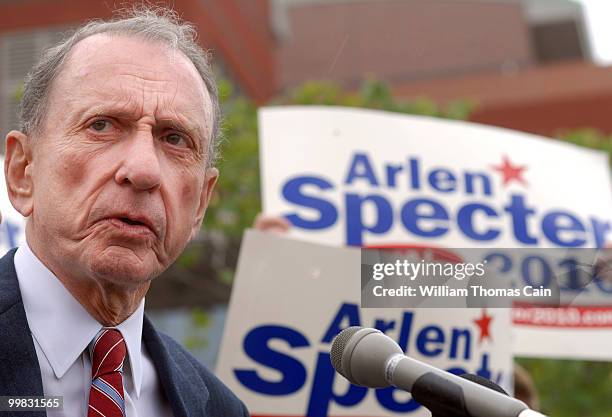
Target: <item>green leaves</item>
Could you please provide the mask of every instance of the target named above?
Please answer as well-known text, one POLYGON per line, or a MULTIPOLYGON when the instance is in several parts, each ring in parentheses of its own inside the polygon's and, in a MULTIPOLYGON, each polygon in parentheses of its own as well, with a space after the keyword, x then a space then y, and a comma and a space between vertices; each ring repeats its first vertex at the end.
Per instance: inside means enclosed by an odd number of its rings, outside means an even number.
POLYGON ((605 134, 597 129, 589 128, 560 131, 558 137, 563 140, 577 145, 607 152, 610 156, 610 160, 612 164, 612 136, 605 134))
MULTIPOLYGON (((220 231, 229 236, 239 238, 245 229, 251 225, 256 214, 261 211, 259 189, 259 165, 257 131, 257 114, 255 104, 242 97, 229 97, 224 99, 223 106, 224 117, 221 125, 222 133, 222 140, 220 148, 221 157, 218 163, 220 175, 205 221, 205 229, 220 231)), ((232 89, 221 87, 222 94, 227 94, 232 89)))
POLYGON ((329 105, 375 109, 401 113, 463 120, 467 118, 474 107, 472 103, 462 100, 452 102, 444 106, 439 106, 431 100, 421 97, 409 99, 399 99, 394 97, 389 86, 381 81, 371 79, 363 82, 360 88, 355 91, 342 89, 337 84, 323 81, 311 81, 275 100, 273 104, 282 105, 329 105))
POLYGON ((519 359, 518 361, 532 376, 540 393, 541 411, 547 415, 559 417, 577 417, 581 416, 598 417, 608 417, 612 415, 612 364, 607 362, 542 359, 519 359))

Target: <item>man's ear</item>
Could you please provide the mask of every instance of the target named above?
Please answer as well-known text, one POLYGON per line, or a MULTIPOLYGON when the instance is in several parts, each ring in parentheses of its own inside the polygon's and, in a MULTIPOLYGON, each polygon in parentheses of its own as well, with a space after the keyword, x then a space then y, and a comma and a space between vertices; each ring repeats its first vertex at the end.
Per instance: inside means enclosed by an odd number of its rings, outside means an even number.
POLYGON ((191 240, 196 237, 201 227, 204 216, 212 195, 214 187, 218 179, 219 173, 218 169, 213 167, 214 168, 207 168, 204 182, 202 187, 199 204, 192 228, 190 239, 191 240))
POLYGON ((32 152, 30 138, 25 134, 21 132, 13 130, 6 137, 6 150, 4 166, 4 170, 5 180, 10 201, 13 207, 25 217, 27 217, 33 212, 33 194, 32 161, 32 152))

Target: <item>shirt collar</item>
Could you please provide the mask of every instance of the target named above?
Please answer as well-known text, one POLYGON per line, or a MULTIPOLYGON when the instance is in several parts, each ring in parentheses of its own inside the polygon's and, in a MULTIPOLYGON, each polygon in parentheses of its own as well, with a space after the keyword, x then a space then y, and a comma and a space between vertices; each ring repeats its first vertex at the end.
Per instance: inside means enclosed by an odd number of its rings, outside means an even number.
MULTIPOLYGON (((33 336, 38 343, 58 379, 62 377, 70 367, 80 356, 103 326, 92 317, 70 293, 56 276, 39 260, 26 243, 16 251, 14 259, 15 267, 28 323, 33 336)), ((139 396, 142 383, 141 346, 144 309, 144 298, 134 313, 116 327, 121 333, 126 343, 134 386, 137 396, 139 396)))

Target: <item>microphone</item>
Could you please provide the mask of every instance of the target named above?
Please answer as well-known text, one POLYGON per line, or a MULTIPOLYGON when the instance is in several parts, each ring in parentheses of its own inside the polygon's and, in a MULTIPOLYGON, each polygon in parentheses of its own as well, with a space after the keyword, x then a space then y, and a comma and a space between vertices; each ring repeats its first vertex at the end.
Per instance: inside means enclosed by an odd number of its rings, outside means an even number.
POLYGON ((396 387, 411 393, 415 400, 431 411, 433 415, 452 415, 458 417, 547 417, 528 408, 525 403, 468 380, 405 356, 403 351, 395 341, 376 329, 353 326, 342 331, 334 339, 331 350, 331 359, 334 369, 353 384, 373 388, 396 387))
POLYGON ((485 378, 475 374, 466 373, 459 376, 468 380, 478 384, 485 387, 501 393, 507 396, 510 396, 504 389, 495 383, 485 378))

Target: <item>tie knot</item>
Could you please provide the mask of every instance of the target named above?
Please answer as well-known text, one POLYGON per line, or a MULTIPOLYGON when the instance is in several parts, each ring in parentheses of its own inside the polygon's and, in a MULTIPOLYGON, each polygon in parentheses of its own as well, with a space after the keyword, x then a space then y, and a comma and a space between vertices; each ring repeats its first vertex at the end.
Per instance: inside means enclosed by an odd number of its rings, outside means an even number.
POLYGON ((90 345, 90 350, 92 362, 92 379, 98 378, 99 376, 109 374, 115 372, 122 372, 123 365, 127 351, 126 345, 122 335, 117 329, 111 328, 104 328, 99 332, 90 345))

